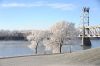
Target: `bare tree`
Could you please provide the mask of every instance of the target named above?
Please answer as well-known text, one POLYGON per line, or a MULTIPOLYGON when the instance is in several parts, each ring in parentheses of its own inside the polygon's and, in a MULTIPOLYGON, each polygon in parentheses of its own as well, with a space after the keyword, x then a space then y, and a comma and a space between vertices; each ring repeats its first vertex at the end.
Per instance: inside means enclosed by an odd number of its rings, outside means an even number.
POLYGON ((53 25, 50 29, 51 30, 45 31, 47 30, 44 31, 40 30, 42 31, 37 31, 39 30, 32 32, 32 35, 31 33, 28 37, 27 35, 28 40, 30 40, 32 44, 30 46, 31 48, 35 48, 36 52, 37 55, 37 48, 39 43, 42 42, 43 42, 43 44, 46 48, 47 49, 52 49, 52 52, 55 53, 61 53, 62 52, 61 49, 63 44, 73 44, 75 39, 77 35, 77 32, 75 27, 73 23, 62 21, 60 22, 59 22, 53 25))
MULTIPOLYGON (((63 44, 67 43, 72 42, 71 39, 72 41, 75 36, 76 38, 76 30, 73 23, 68 23, 70 22, 61 21, 63 22, 59 22, 55 24, 50 28, 50 32, 53 33, 50 37, 50 41, 49 39, 46 44, 48 44, 45 46, 50 47, 53 49, 53 53, 61 53, 61 49, 63 44)), ((46 42, 46 41, 45 40, 45 42, 46 42)))
POLYGON ((33 48, 35 48, 36 52, 35 52, 37 55, 38 44, 41 43, 45 38, 49 39, 47 37, 49 36, 50 32, 48 31, 40 31, 36 30, 38 31, 34 31, 31 35, 27 36, 27 39, 31 41, 31 45, 28 47, 33 48))

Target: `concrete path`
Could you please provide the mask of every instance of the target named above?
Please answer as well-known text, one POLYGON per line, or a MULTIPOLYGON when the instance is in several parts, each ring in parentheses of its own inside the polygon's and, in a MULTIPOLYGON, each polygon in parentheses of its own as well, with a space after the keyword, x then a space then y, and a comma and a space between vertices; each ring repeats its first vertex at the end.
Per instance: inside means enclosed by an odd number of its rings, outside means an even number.
POLYGON ((100 48, 94 48, 96 49, 91 49, 78 52, 69 53, 61 54, 49 55, 35 56, 30 56, 20 57, 6 58, 1 58, 0 61, 0 66, 100 66, 100 48))

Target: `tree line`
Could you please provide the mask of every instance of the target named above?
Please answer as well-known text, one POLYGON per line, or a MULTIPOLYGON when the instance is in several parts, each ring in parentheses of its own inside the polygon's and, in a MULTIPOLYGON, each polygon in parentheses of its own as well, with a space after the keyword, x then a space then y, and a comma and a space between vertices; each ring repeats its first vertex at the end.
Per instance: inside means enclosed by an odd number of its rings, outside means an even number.
POLYGON ((14 31, 4 30, 0 30, 0 40, 26 40, 26 38, 25 34, 18 31, 14 31))

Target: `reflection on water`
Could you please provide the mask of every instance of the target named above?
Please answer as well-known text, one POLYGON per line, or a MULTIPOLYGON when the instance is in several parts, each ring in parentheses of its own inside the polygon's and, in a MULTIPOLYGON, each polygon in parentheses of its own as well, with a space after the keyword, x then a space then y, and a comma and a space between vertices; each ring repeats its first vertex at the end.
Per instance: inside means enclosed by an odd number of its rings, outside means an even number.
POLYGON ((83 48, 83 50, 89 49, 93 47, 91 46, 82 46, 83 48))
MULTIPOLYGON (((29 45, 32 43, 25 41, 0 41, 0 57, 5 57, 12 56, 16 56, 29 55, 34 55, 35 53, 35 49, 31 50, 32 49, 28 48, 28 44, 29 45)), ((79 45, 81 44, 81 40, 78 45, 74 44, 76 45, 63 45, 62 48, 62 53, 69 52, 71 51, 72 52, 83 50, 91 48, 100 47, 100 41, 98 40, 91 40, 92 46, 83 46, 79 45)), ((50 51, 45 50, 45 48, 43 45, 39 45, 38 48, 38 54, 49 54, 52 52, 50 51)))

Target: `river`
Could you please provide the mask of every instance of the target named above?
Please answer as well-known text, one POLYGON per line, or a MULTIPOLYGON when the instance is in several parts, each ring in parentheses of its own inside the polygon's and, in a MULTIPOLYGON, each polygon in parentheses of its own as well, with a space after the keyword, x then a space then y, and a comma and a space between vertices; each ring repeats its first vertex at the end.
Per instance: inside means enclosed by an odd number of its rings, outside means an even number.
MULTIPOLYGON (((27 41, 0 41, 0 57, 7 57, 18 56, 31 55, 35 55, 35 51, 33 48, 33 50, 28 47, 28 45, 32 44, 31 43, 27 41)), ((72 52, 79 51, 92 48, 100 47, 100 40, 98 39, 96 40, 91 40, 92 46, 90 47, 83 46, 77 45, 63 45, 62 48, 62 53, 72 52), (71 47, 71 51, 70 49, 71 47)), ((38 54, 51 54, 51 51, 48 51, 44 49, 46 48, 42 45, 39 45, 38 48, 38 54)), ((78 42, 81 43, 81 41, 78 42)))

